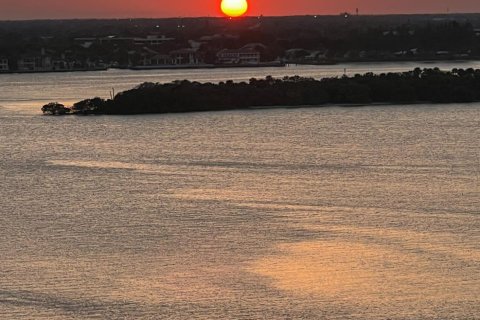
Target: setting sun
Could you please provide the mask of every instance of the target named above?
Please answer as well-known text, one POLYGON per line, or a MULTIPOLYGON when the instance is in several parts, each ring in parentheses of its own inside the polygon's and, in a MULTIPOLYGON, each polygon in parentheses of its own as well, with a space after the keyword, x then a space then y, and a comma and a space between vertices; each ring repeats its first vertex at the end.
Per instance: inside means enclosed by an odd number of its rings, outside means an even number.
POLYGON ((239 17, 243 15, 247 12, 248 8, 248 5, 247 0, 222 0, 221 7, 222 12, 226 15, 230 17, 239 17))

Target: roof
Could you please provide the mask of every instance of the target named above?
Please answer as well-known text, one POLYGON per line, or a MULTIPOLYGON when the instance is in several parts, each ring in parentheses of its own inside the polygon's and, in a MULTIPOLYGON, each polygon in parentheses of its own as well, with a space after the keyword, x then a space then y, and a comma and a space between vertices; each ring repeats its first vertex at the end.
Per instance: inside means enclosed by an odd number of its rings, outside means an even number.
POLYGON ((242 47, 242 48, 249 49, 254 49, 258 48, 267 49, 267 46, 261 43, 249 43, 242 47))

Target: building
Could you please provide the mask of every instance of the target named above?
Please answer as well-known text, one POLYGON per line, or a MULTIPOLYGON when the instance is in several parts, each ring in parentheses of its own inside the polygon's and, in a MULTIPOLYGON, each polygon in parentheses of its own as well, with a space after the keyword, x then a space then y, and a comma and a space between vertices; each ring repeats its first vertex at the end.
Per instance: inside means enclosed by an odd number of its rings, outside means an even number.
POLYGON ((154 54, 149 56, 145 55, 143 58, 142 62, 141 62, 143 66, 160 66, 171 65, 172 63, 172 59, 170 55, 162 54, 154 54))
POLYGON ((9 71, 9 63, 8 59, 4 58, 0 58, 0 72, 5 72, 9 71))
POLYGON ((225 64, 229 65, 238 64, 250 64, 252 65, 259 64, 261 56, 260 52, 253 49, 247 48, 242 48, 240 49, 224 49, 217 53, 217 62, 220 64, 225 64))
POLYGON ((184 48, 186 49, 182 49, 171 51, 170 53, 171 61, 173 65, 197 65, 203 63, 203 61, 202 57, 197 50, 189 48, 184 48))
POLYGON ((52 58, 48 56, 24 56, 17 61, 18 71, 23 71, 27 72, 32 71, 48 71, 52 70, 53 67, 52 62, 52 58))
POLYGON ((61 59, 53 59, 52 64, 52 69, 56 71, 65 70, 70 70, 74 68, 73 65, 73 63, 68 61, 64 58, 59 58, 61 59))
POLYGON ((41 57, 33 56, 26 56, 21 58, 17 61, 18 71, 39 71, 41 67, 41 57))

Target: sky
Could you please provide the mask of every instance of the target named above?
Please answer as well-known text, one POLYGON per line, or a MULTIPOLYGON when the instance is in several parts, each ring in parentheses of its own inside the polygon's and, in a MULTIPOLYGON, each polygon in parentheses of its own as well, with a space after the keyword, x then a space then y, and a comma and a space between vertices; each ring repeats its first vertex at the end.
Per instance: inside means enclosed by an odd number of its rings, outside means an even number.
MULTIPOLYGON (((171 17, 206 16, 221 16, 219 8, 221 0, 0 0, 0 20, 32 19, 89 18, 171 17)), ((258 15, 262 14, 266 16, 281 15, 322 14, 337 14, 345 11, 354 12, 356 7, 364 14, 401 13, 437 13, 456 12, 480 12, 480 0, 248 0, 250 7, 248 15, 258 15)))

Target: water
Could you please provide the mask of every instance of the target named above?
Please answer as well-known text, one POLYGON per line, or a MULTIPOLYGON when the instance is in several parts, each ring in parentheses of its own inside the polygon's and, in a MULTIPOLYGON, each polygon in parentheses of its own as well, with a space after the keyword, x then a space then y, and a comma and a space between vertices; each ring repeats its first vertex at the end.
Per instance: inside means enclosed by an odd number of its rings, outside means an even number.
MULTIPOLYGON (((58 91, 60 98, 75 98, 101 91, 90 79, 107 86, 117 71, 77 75, 67 84, 72 75, 3 75, 0 84, 0 121, 0 319, 480 319, 480 104, 260 110, 172 115, 75 117, 46 117, 39 115, 38 103, 56 91, 51 88, 70 87, 71 92, 58 91), (7 89, 17 81, 17 90, 7 89), (57 77, 51 84, 45 80, 57 77)), ((205 77, 220 79, 222 71, 208 71, 205 77)), ((127 77, 122 72, 118 82, 125 84, 127 77)), ((136 80, 146 75, 131 73, 136 80)))

